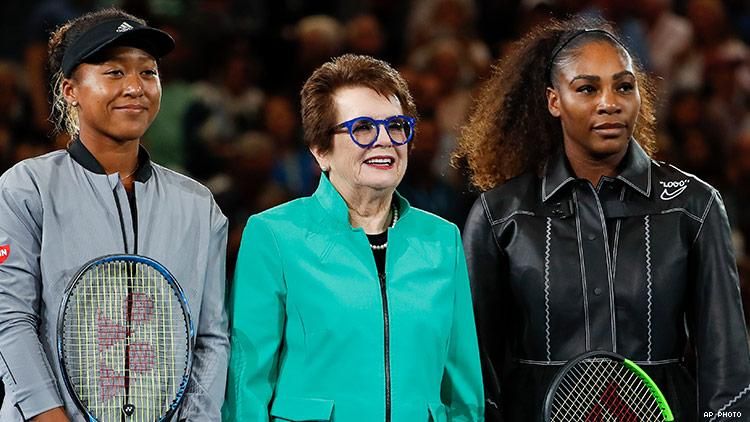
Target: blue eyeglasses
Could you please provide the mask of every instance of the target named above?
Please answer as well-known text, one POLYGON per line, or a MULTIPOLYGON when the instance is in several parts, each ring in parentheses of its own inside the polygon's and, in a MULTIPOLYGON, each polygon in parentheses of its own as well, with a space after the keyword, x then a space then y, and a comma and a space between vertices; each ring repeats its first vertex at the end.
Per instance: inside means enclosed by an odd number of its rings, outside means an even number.
POLYGON ((412 140, 414 133, 415 119, 411 117, 402 115, 395 115, 382 120, 378 120, 366 116, 362 116, 346 121, 335 126, 332 130, 335 133, 340 133, 343 128, 347 130, 353 142, 362 148, 370 148, 376 141, 379 135, 381 125, 385 127, 392 144, 397 146, 404 145, 412 140))

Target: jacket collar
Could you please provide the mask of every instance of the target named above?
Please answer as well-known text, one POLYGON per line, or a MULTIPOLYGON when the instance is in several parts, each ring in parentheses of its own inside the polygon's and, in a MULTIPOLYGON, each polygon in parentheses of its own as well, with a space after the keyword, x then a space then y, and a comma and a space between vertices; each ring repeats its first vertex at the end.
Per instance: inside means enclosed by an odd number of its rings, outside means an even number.
POLYGON ((559 147, 559 151, 549 159, 543 170, 544 174, 542 182, 542 201, 546 201, 567 184, 575 180, 572 170, 569 165, 563 149, 559 147))
MULTIPOLYGON (((106 174, 103 168, 93 155, 82 142, 78 136, 68 146, 67 150, 75 161, 86 169, 97 174, 106 174)), ((149 180, 153 171, 149 153, 142 145, 139 145, 138 160, 138 170, 136 171, 134 180, 143 183, 149 180)))
POLYGON ((632 137, 629 146, 628 151, 624 160, 622 170, 616 178, 620 180, 644 196, 649 197, 651 193, 651 159, 637 142, 632 137))
MULTIPOLYGON (((333 217, 338 224, 344 224, 351 229, 349 221, 349 210, 343 198, 330 181, 326 173, 322 173, 320 179, 318 187, 312 196, 316 199, 326 213, 333 217)), ((399 211, 399 219, 396 223, 396 227, 407 216, 411 207, 408 201, 397 192, 394 192, 394 199, 398 201, 399 211)))
MULTIPOLYGON (((631 138, 626 154, 621 164, 621 172, 615 177, 643 196, 649 197, 651 192, 651 159, 637 142, 631 138)), ((546 201, 562 188, 576 178, 562 149, 551 158, 545 166, 542 184, 542 200, 546 201)))

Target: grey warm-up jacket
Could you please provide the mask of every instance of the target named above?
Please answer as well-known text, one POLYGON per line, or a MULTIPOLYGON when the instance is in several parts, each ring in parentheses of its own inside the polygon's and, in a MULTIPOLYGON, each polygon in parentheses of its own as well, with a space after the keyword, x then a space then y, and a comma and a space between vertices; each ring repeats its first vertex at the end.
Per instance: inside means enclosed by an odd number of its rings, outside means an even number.
POLYGON ((226 311, 224 307, 227 222, 207 189, 195 181, 151 162, 144 148, 139 153, 139 169, 135 176, 135 207, 131 206, 118 174, 107 175, 93 156, 77 139, 69 148, 20 162, 0 177, 0 375, 6 387, 6 394, 0 414, 0 422, 21 421, 63 404, 72 420, 81 420, 81 414, 64 386, 57 355, 57 321, 64 290, 81 266, 96 257, 118 253, 135 253, 153 258, 168 268, 184 289, 195 325, 196 333, 191 380, 177 419, 192 421, 218 421, 224 395, 229 348, 226 311))

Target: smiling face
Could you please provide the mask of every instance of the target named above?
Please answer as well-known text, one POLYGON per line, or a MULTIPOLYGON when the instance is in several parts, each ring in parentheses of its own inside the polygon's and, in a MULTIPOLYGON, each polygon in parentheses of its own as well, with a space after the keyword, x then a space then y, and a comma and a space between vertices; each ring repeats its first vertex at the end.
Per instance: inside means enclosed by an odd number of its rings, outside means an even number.
MULTIPOLYGON (((374 194, 391 195, 402 179, 406 170, 408 158, 408 145, 396 146, 392 144, 386 131, 381 125, 378 137, 371 148, 362 148, 355 144, 346 130, 334 132, 333 136, 332 149, 324 154, 314 148, 312 151, 321 168, 328 169, 330 181, 345 198, 374 194)), ((396 96, 386 97, 369 88, 358 86, 338 88, 332 95, 336 109, 336 123, 347 121, 356 117, 365 116, 375 119, 382 119, 403 113, 402 107, 396 96)))
POLYGON ((161 96, 161 87, 155 59, 143 50, 130 47, 115 47, 103 52, 104 60, 99 63, 84 63, 79 65, 74 72, 72 78, 63 80, 63 93, 68 103, 77 103, 80 132, 81 137, 93 142, 104 140, 122 142, 140 139, 153 121, 159 111, 161 96))
POLYGON ((599 41, 592 41, 578 48, 572 60, 561 66, 555 76, 554 87, 547 90, 548 110, 554 116, 560 118, 563 131, 565 151, 569 158, 576 158, 588 161, 600 161, 624 156, 638 116, 641 100, 631 58, 621 49, 607 42, 599 41))

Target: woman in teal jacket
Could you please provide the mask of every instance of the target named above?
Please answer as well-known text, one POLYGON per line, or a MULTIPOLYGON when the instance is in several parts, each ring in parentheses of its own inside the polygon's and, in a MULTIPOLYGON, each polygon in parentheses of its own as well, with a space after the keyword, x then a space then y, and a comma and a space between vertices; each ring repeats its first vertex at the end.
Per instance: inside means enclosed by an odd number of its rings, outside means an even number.
POLYGON ((306 142, 324 173, 314 195, 290 202, 251 217, 243 234, 233 288, 233 324, 228 396, 224 406, 224 421, 265 421, 269 420, 359 422, 481 421, 483 417, 483 391, 469 284, 458 228, 443 219, 414 208, 394 190, 404 175, 414 128, 415 105, 402 77, 386 63, 366 56, 343 55, 316 70, 302 89, 302 113, 306 142))

